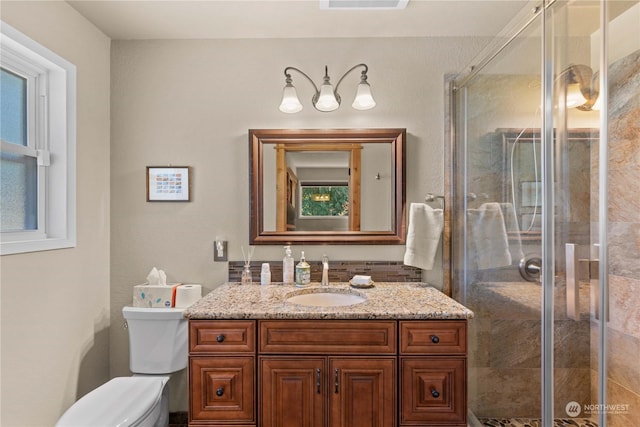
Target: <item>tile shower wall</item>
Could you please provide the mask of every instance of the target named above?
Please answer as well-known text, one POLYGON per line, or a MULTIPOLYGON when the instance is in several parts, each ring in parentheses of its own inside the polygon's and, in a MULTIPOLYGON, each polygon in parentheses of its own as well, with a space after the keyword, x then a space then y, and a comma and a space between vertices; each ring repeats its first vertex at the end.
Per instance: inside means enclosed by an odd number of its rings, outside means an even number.
MULTIPOLYGON (((370 275, 373 281, 384 282, 422 282, 421 269, 405 265, 401 262, 385 261, 329 261, 329 280, 333 282, 347 282, 355 275, 370 275)), ((282 261, 256 261, 251 263, 252 277, 254 282, 259 282, 261 266, 262 262, 269 262, 270 266, 272 282, 282 282, 282 261)), ((229 262, 229 282, 240 282, 244 263, 240 261, 229 262)), ((320 282, 322 274, 322 266, 320 262, 307 260, 311 267, 311 282, 320 282)))
MULTIPOLYGON (((541 318, 540 305, 542 289, 538 283, 526 282, 481 282, 470 288, 468 307, 475 312, 474 318, 469 320, 469 379, 469 403, 477 417, 496 418, 507 416, 534 418, 540 417, 541 357, 541 318)), ((564 415, 564 407, 568 401, 590 402, 589 353, 589 316, 586 305, 582 309, 580 321, 567 319, 565 293, 558 291, 555 295, 556 316, 554 335, 554 345, 557 350, 554 359, 555 375, 562 387, 557 388, 555 413, 564 415)), ((581 299, 588 300, 589 288, 584 284, 581 288, 581 299)))
MULTIPOLYGON (((607 418, 610 427, 640 426, 640 366, 638 359, 640 348, 640 188, 640 53, 640 49, 633 53, 613 63, 609 70, 610 89, 609 110, 609 145, 608 176, 609 182, 608 197, 609 279, 610 317, 608 325, 608 382, 609 404, 629 405, 629 410, 622 414, 612 414, 607 418)), ((597 362, 597 321, 592 318, 592 378, 592 387, 597 384, 595 366, 597 362)), ((597 200, 597 181, 592 179, 592 200, 597 200)), ((597 218, 597 203, 592 203, 592 216, 597 218)), ((597 169, 597 153, 593 154, 595 168, 597 169)), ((592 233, 597 234, 596 224, 592 233)))

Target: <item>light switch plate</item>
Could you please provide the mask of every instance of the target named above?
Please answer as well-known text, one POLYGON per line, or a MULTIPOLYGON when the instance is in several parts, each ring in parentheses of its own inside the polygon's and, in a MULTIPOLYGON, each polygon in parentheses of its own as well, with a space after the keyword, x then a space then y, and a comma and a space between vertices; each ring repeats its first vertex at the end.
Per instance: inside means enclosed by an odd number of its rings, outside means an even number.
POLYGON ((228 261, 227 250, 227 241, 214 241, 214 262, 223 262, 228 261))

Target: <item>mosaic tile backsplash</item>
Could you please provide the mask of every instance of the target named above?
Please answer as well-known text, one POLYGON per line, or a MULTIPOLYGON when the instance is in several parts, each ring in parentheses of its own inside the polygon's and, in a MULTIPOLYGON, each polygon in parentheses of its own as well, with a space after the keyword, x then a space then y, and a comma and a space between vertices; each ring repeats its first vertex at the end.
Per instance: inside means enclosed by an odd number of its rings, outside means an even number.
MULTIPOLYGON (((329 260, 329 282, 347 282, 355 275, 370 275, 375 282, 422 282, 421 270, 415 267, 407 266, 399 261, 333 261, 329 260)), ((269 262, 272 282, 282 282, 282 260, 277 261, 251 261, 251 268, 253 281, 260 281, 261 266, 263 262, 269 262)), ((239 282, 244 265, 243 261, 230 261, 229 266, 229 282, 239 282)), ((306 260, 311 266, 311 282, 321 282, 322 266, 320 261, 306 260)))

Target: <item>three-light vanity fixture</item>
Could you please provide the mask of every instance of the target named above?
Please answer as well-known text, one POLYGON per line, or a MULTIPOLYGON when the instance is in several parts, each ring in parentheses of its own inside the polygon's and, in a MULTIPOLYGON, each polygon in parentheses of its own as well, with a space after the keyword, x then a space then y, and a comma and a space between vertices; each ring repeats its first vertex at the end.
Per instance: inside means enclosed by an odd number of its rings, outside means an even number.
POLYGON ((307 74, 295 67, 286 67, 284 71, 286 84, 283 91, 283 97, 279 109, 285 113, 297 113, 303 109, 292 81, 290 70, 296 71, 302 75, 313 85, 315 92, 312 98, 312 103, 317 110, 325 112, 334 111, 340 106, 341 98, 338 92, 338 88, 345 77, 352 71, 362 66, 364 69, 361 73, 360 82, 357 88, 356 95, 352 105, 353 108, 359 110, 367 110, 376 106, 376 103, 372 96, 370 86, 367 80, 367 74, 368 68, 366 64, 362 63, 355 66, 348 70, 338 81, 334 89, 331 83, 328 74, 328 67, 325 65, 325 74, 323 82, 319 89, 313 81, 307 74))

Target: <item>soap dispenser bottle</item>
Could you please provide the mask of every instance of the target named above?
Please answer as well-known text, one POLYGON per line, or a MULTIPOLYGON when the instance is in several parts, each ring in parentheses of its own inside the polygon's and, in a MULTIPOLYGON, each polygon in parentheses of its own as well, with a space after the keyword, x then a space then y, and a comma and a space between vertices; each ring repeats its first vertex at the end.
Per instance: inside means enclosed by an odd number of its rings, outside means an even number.
POLYGON ((285 256, 283 259, 283 284, 294 284, 294 260, 291 254, 291 246, 285 246, 285 256))
POLYGON ((310 265, 305 261, 304 251, 301 251, 301 257, 300 262, 296 265, 295 272, 295 280, 296 286, 300 287, 304 287, 310 285, 310 265))

